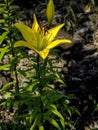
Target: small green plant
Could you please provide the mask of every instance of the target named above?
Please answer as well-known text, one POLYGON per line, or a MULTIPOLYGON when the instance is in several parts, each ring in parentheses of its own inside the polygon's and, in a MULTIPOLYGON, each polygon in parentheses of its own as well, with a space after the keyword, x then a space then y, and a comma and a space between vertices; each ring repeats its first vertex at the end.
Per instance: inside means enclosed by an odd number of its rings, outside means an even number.
MULTIPOLYGON (((13 47, 14 39, 14 28, 16 27, 13 27, 13 23, 15 19, 16 17, 17 19, 17 13, 16 9, 12 9, 12 6, 11 6, 13 2, 13 0, 5 0, 1 2, 0 5, 0 13, 1 17, 0 22, 0 61, 3 61, 5 55, 7 55, 8 59, 9 62, 6 63, 6 64, 2 62, 0 64, 0 69, 1 75, 3 71, 6 71, 6 73, 10 73, 8 72, 12 71, 12 64, 11 66, 10 62, 12 62, 14 55, 13 47)), ((7 88, 11 86, 11 84, 15 84, 14 83, 13 81, 9 82, 2 87, 7 88)), ((14 70, 15 72, 15 68, 14 66, 14 70)))
MULTIPOLYGON (((6 82, 3 84, 1 81, 0 88, 0 111, 2 111, 2 108, 9 109, 13 107, 14 103, 12 100, 12 93, 8 90, 10 89, 11 91, 11 87, 16 87, 13 89, 18 90, 18 76, 17 72, 16 67, 15 55, 13 46, 15 41, 14 37, 16 37, 13 35, 17 33, 17 31, 13 25, 14 25, 15 19, 16 19, 21 15, 18 15, 17 10, 16 8, 13 8, 12 3, 13 5, 13 0, 3 0, 0 4, 0 75, 1 79, 3 74, 4 74, 6 82), (3 62, 6 55, 7 57, 7 63, 3 62), (11 74, 15 75, 14 76, 14 77, 12 80, 11 74), (8 79, 9 78, 8 82, 6 79, 8 79)), ((3 129, 7 129, 7 128, 2 119, 0 121, 0 125, 2 128, 3 129)))

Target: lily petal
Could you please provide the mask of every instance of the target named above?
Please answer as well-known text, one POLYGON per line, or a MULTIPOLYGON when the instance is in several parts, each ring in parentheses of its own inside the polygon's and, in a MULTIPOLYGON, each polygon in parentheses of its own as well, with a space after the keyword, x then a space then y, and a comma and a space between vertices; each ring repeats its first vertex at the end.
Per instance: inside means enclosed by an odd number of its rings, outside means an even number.
POLYGON ((49 29, 46 35, 47 42, 49 43, 53 41, 62 27, 65 25, 63 24, 61 24, 51 29, 49 29))
POLYGON ((29 43, 21 40, 19 41, 17 41, 14 45, 14 47, 18 47, 23 46, 28 48, 34 50, 34 46, 33 48, 32 44, 29 43))
POLYGON ((30 43, 33 43, 31 42, 36 41, 36 37, 31 28, 30 28, 26 25, 22 23, 16 23, 15 26, 21 33, 26 41, 30 43))
POLYGON ((47 48, 41 51, 36 52, 39 53, 40 56, 44 59, 48 56, 49 52, 49 48, 48 50, 47 48))
POLYGON ((50 49, 51 49, 59 45, 66 43, 71 43, 71 41, 66 39, 67 40, 62 40, 64 39, 60 40, 56 40, 52 42, 45 48, 50 49))
POLYGON ((46 58, 49 52, 49 49, 45 49, 41 51, 39 51, 32 46, 33 45, 29 43, 21 40, 19 41, 17 41, 14 45, 14 47, 18 47, 23 46, 33 50, 36 52, 44 59, 46 58))
POLYGON ((34 18, 32 26, 32 30, 36 31, 36 33, 39 29, 40 31, 40 26, 39 25, 35 14, 34 13, 33 18, 34 18))

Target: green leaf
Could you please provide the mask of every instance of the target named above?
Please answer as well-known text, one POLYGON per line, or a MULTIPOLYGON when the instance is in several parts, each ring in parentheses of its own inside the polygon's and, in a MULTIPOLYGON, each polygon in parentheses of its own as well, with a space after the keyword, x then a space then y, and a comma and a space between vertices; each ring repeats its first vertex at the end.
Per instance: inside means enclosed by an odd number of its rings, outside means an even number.
POLYGON ((23 115, 18 115, 18 118, 25 118, 31 116, 28 114, 21 114, 23 115))
MULTIPOLYGON (((11 93, 9 92, 7 92, 3 94, 3 99, 7 99, 11 97, 11 93)), ((0 96, 0 99, 2 99, 2 96, 0 96)), ((2 105, 1 103, 0 105, 2 105)))
POLYGON ((70 116, 72 116, 71 110, 68 108, 67 111, 70 116))
POLYGON ((61 114, 57 109, 57 108, 54 104, 50 104, 48 107, 49 110, 57 116, 63 120, 64 120, 63 116, 61 114))
POLYGON ((4 3, 0 3, 0 7, 4 7, 6 5, 4 3))
POLYGON ((64 130, 65 130, 65 120, 61 119, 60 120, 61 124, 64 130))
MULTIPOLYGON (((0 37, 0 44, 2 44, 2 43, 7 36, 8 34, 8 32, 4 32, 0 37)), ((0 20, 0 23, 4 22, 4 20, 0 20)))
POLYGON ((4 19, 0 19, 0 23, 5 23, 5 20, 4 19))
POLYGON ((59 130, 61 130, 61 129, 58 123, 53 119, 48 116, 46 118, 47 122, 48 121, 55 127, 59 130))
POLYGON ((76 113, 80 116, 81 116, 81 113, 77 110, 75 110, 76 113))
POLYGON ((44 130, 44 126, 42 124, 40 127, 39 125, 39 130, 44 130))
POLYGON ((7 46, 3 48, 0 48, 0 59, 1 61, 6 52, 8 52, 8 46, 7 46))
POLYGON ((3 12, 4 12, 4 8, 0 6, 0 13, 3 12))
POLYGON ((54 13, 55 13, 53 0, 49 0, 48 4, 47 5, 46 14, 49 24, 51 24, 54 18, 54 13))
POLYGON ((34 109, 33 110, 33 111, 30 117, 30 124, 31 124, 33 120, 34 120, 37 115, 37 114, 40 109, 40 107, 38 106, 34 109))
POLYGON ((98 128, 93 128, 95 129, 90 129, 93 130, 98 130, 98 128))
POLYGON ((65 126, 65 121, 63 117, 59 111, 58 111, 56 106, 53 104, 49 104, 51 105, 47 105, 47 107, 48 111, 44 114, 44 118, 45 118, 49 117, 51 113, 52 113, 59 117, 60 119, 61 124, 64 130, 65 126))
POLYGON ((58 73, 55 73, 55 78, 57 82, 58 80, 58 82, 63 84, 65 87, 66 85, 62 79, 60 77, 58 73))
POLYGON ((14 85, 14 82, 8 82, 8 83, 4 85, 2 89, 0 89, 0 91, 4 91, 9 88, 13 83, 14 85))
MULTIPOLYGON (((0 103, 0 106, 5 106, 6 105, 6 101, 4 101, 0 103)), ((1 95, 0 98, 1 99, 2 99, 1 95)))
POLYGON ((8 70, 10 66, 10 64, 5 64, 7 65, 2 65, 0 66, 0 70, 8 70))
POLYGON ((36 114, 38 115, 36 116, 33 124, 30 129, 30 130, 34 130, 37 125, 39 125, 41 117, 41 113, 38 113, 40 114, 36 114))
POLYGON ((44 103, 47 108, 47 104, 52 104, 56 102, 60 99, 62 98, 66 98, 66 96, 60 92, 53 89, 51 90, 47 90, 49 91, 44 93, 46 94, 41 97, 43 102, 43 105, 44 103), (52 96, 51 97, 51 95, 52 95, 52 96))

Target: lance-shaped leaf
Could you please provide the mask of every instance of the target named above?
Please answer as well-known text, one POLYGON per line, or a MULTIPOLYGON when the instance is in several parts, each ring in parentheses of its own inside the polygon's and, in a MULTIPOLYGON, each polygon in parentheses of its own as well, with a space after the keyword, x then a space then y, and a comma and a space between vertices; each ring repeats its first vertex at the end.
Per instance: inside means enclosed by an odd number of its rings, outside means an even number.
POLYGON ((53 119, 48 116, 46 118, 47 122, 48 121, 55 127, 59 130, 61 130, 61 129, 59 125, 56 121, 56 120, 53 119))
POLYGON ((37 114, 33 123, 30 129, 30 130, 34 130, 36 126, 40 123, 41 115, 41 113, 37 114))

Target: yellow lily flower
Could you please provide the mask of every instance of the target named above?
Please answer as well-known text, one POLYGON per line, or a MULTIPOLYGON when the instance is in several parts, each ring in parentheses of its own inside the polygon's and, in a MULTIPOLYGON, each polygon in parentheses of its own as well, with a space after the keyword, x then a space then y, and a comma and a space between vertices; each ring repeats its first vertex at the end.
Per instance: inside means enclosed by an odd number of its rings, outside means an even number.
POLYGON ((46 31, 44 27, 41 28, 39 25, 35 14, 34 13, 34 18, 32 26, 32 28, 31 28, 26 25, 22 23, 16 23, 15 26, 21 33, 25 40, 26 41, 19 40, 21 41, 17 41, 14 45, 14 47, 24 46, 35 51, 36 52, 44 59, 48 56, 49 52, 49 50, 55 47, 64 43, 71 43, 71 41, 66 39, 54 40, 57 35, 59 31, 64 25, 65 24, 61 24, 46 31))

